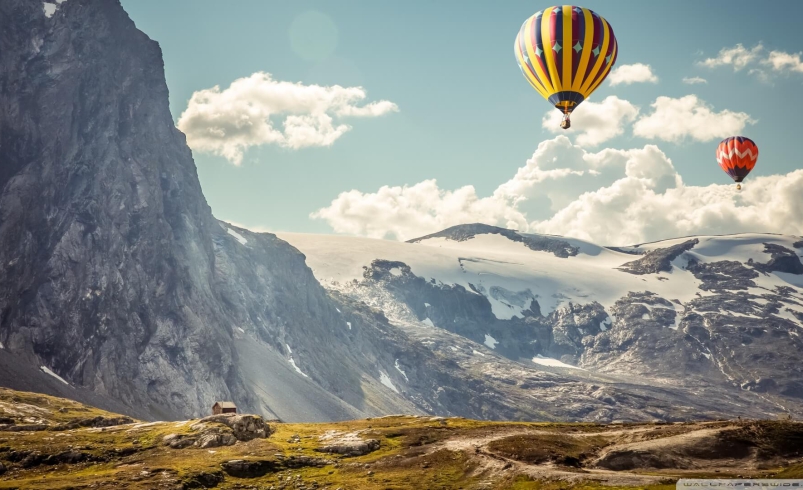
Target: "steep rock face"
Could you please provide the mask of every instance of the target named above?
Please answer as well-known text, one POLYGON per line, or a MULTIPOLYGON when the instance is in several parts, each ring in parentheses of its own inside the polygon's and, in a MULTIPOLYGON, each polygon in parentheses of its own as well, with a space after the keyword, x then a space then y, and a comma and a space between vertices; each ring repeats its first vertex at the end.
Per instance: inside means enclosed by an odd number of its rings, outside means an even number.
POLYGON ((250 233, 216 221, 203 197, 192 157, 170 114, 159 46, 136 28, 117 1, 69 0, 47 15, 40 2, 11 0, 0 3, 0 157, 0 335, 3 363, 16 359, 27 365, 28 381, 3 380, 22 389, 37 389, 42 365, 65 381, 51 380, 66 397, 93 393, 142 417, 174 418, 203 415, 216 399, 232 399, 243 409, 289 420, 331 420, 400 411, 418 413, 425 410, 479 416, 470 409, 437 400, 437 386, 448 383, 460 388, 462 381, 432 354, 388 327, 385 319, 361 305, 333 300, 314 278, 301 253, 273 235, 250 233), (422 370, 409 369, 404 377, 396 368, 402 357, 422 370), (396 387, 409 382, 412 387, 404 391, 396 387))
POLYGON ((13 1, 0 3, 3 30, 0 57, 0 147, 3 163, 0 178, 0 262, 5 266, 0 281, 0 335, 6 348, 35 358, 72 381, 138 406, 150 398, 156 412, 171 417, 207 405, 208 396, 217 393, 248 399, 237 379, 233 352, 219 321, 223 316, 212 288, 214 255, 209 229, 216 224, 202 194, 189 149, 170 116, 159 46, 138 30, 117 2, 74 0, 63 3, 51 18, 44 15, 41 2, 13 1))
POLYGON ((770 254, 771 258, 766 264, 757 264, 753 267, 765 273, 776 272, 781 272, 798 275, 803 274, 803 264, 797 254, 792 250, 776 244, 765 243, 765 253, 770 254))
POLYGON ((375 295, 375 284, 382 288, 389 296, 383 304, 387 307, 394 302, 404 304, 413 314, 410 319, 419 320, 455 333, 481 344, 490 342, 497 343, 496 348, 500 353, 512 359, 529 358, 546 352, 552 341, 551 334, 539 321, 540 314, 537 301, 531 296, 520 295, 524 309, 524 317, 501 321, 495 317, 488 299, 474 290, 469 290, 459 285, 453 286, 433 283, 413 274, 405 263, 385 260, 374 260, 364 272, 366 295, 375 295))
POLYGON ((623 264, 619 269, 634 274, 651 274, 671 271, 672 267, 671 262, 684 252, 690 250, 700 241, 696 239, 692 239, 680 244, 665 248, 660 248, 647 253, 641 258, 637 260, 623 264))

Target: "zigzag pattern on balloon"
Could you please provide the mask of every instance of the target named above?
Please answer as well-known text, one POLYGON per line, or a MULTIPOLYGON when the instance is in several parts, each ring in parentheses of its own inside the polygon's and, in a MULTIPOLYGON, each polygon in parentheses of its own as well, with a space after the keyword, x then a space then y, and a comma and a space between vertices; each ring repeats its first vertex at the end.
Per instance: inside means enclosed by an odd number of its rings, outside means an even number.
POLYGON ((717 155, 717 162, 721 164, 723 160, 730 160, 735 155, 740 159, 745 157, 749 155, 751 160, 754 162, 757 160, 758 154, 754 154, 750 148, 747 148, 744 152, 739 152, 735 147, 727 153, 720 149, 717 155))

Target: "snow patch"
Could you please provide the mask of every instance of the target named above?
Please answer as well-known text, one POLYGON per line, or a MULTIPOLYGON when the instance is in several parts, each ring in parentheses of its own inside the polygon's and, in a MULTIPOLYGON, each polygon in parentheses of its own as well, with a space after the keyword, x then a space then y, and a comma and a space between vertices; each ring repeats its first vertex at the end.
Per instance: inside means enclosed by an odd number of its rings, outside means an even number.
POLYGON ((473 350, 472 353, 476 355, 481 355, 479 356, 485 357, 485 354, 482 353, 476 350, 473 350))
POLYGON ((390 274, 397 277, 402 275, 402 273, 400 269, 396 267, 389 269, 390 274))
POLYGON ((71 385, 69 383, 57 374, 45 366, 40 366, 40 370, 49 375, 55 378, 63 383, 67 385, 71 385))
POLYGON ((491 336, 485 333, 485 337, 484 344, 488 347, 495 350, 495 346, 498 342, 491 336))
POLYGON ((237 327, 237 331, 238 330, 242 333, 244 334, 245 332, 243 328, 239 327, 237 327))
POLYGON ((430 304, 425 302, 424 304, 425 308, 427 308, 431 306, 430 304))
POLYGON ((296 371, 303 376, 308 378, 308 374, 307 376, 304 372, 303 373, 300 369, 296 364, 293 358, 291 356, 289 359, 289 362, 296 371))
POLYGON ((532 362, 541 365, 553 367, 560 367, 564 368, 573 369, 583 370, 582 368, 564 363, 556 359, 540 356, 542 355, 538 355, 532 359, 532 362))
POLYGON ((781 318, 788 320, 793 323, 800 327, 801 327, 801 323, 799 319, 792 313, 797 312, 798 314, 803 315, 803 308, 799 305, 782 302, 778 312, 775 315, 781 318))
POLYGON ((433 322, 427 317, 421 322, 429 326, 433 327, 435 326, 433 322))
POLYGON ((457 352, 461 349, 458 349, 458 348, 454 346, 450 346, 450 349, 453 351, 457 352))
MULTIPOLYGON (((60 5, 67 0, 56 0, 55 4, 51 2, 43 2, 43 7, 44 13, 47 18, 51 18, 58 9, 60 5)), ((38 48, 37 51, 38 53, 38 48)))
POLYGON ((288 343, 286 346, 290 355, 288 361, 296 371, 297 372, 303 376, 308 378, 309 376, 307 375, 302 371, 300 369, 296 364, 292 356, 292 351, 288 343))
POLYGON ((384 371, 380 370, 380 381, 383 385, 397 393, 399 393, 398 389, 394 385, 389 377, 384 371))
POLYGON ((346 322, 346 324, 349 330, 353 329, 352 328, 352 326, 351 322, 346 322))
POLYGON ((674 325, 668 327, 673 330, 678 330, 680 323, 685 312, 685 308, 680 305, 674 304, 675 309, 675 313, 674 325))
POLYGON ((405 372, 405 371, 402 370, 399 364, 399 360, 397 358, 394 365, 397 371, 400 372, 406 381, 410 381, 409 380, 405 372))
POLYGON ((644 313, 641 318, 644 320, 651 320, 652 318, 650 314, 648 313, 644 313))
POLYGON ((227 233, 235 238, 240 244, 245 245, 247 244, 247 240, 241 235, 237 232, 229 228, 227 228, 227 233))

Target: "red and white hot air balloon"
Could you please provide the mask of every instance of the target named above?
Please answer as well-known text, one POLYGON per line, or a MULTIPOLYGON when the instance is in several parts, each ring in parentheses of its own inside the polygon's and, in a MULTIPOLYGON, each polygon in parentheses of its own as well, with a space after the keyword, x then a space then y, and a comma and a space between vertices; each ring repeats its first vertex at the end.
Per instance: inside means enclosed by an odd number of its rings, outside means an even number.
POLYGON ((723 139, 718 146, 716 152, 717 161, 720 166, 737 184, 737 190, 741 189, 741 183, 754 167, 757 161, 758 155, 758 149, 755 143, 751 139, 741 136, 735 136, 723 139))

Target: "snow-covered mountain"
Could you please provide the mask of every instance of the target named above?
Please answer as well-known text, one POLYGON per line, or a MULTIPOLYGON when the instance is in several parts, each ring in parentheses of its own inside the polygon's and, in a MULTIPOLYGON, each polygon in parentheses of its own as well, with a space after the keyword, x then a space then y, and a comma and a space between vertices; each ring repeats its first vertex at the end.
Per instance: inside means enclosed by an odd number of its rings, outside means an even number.
POLYGON ((799 411, 803 400, 803 366, 798 362, 803 352, 803 241, 799 237, 759 234, 690 237, 625 247, 607 247, 563 237, 523 234, 484 225, 462 225, 405 243, 343 236, 279 233, 280 237, 301 250, 317 279, 327 288, 379 308, 394 323, 441 354, 480 362, 491 352, 521 365, 579 376, 608 376, 612 382, 681 387, 692 393, 734 397, 737 404, 767 403, 757 414, 775 409, 799 411), (448 343, 458 337, 469 341, 461 346, 448 343))

